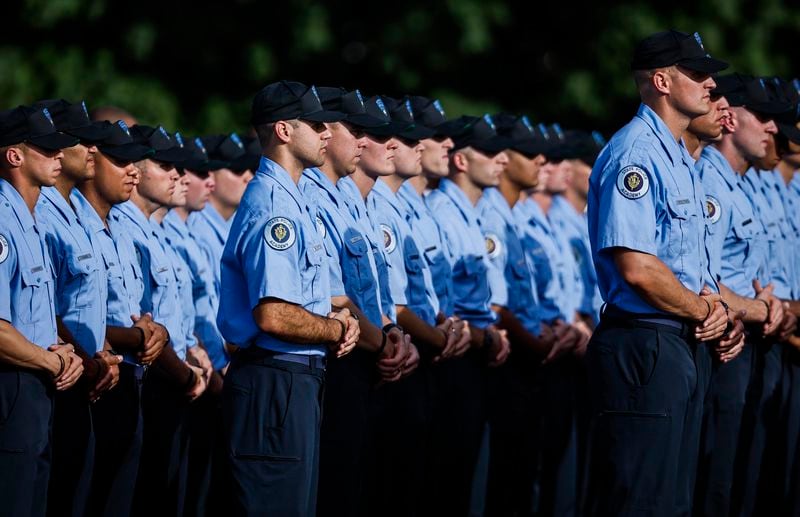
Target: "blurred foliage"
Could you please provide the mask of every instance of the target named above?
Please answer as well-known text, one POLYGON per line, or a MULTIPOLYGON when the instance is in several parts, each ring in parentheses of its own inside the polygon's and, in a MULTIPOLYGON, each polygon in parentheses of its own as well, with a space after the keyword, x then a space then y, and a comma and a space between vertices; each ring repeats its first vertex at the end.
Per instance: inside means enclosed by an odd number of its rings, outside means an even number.
POLYGON ((108 0, 20 0, 5 7, 6 28, 0 36, 0 96, 7 107, 44 98, 86 99, 90 107, 112 104, 125 108, 144 123, 159 123, 188 132, 248 131, 249 101, 260 87, 282 77, 322 85, 337 85, 396 96, 413 93, 440 97, 449 115, 503 111, 528 114, 534 120, 612 132, 631 116, 638 102, 628 68, 633 45, 647 34, 668 28, 700 32, 711 54, 731 62, 735 71, 792 77, 799 72, 792 55, 800 32, 800 4, 778 0, 732 0, 680 1, 664 4, 640 0, 570 5, 524 1, 478 0, 408 1, 400 3, 300 0, 280 4, 249 0, 178 2, 153 1, 115 2, 108 0))

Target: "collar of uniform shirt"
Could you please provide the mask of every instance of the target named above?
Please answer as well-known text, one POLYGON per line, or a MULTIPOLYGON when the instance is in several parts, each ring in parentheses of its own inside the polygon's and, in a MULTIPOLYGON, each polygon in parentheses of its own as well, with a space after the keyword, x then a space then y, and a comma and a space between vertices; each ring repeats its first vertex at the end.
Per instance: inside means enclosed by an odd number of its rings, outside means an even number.
POLYGON ((256 172, 256 176, 262 176, 272 178, 282 188, 286 190, 301 210, 308 211, 308 206, 298 186, 293 180, 288 171, 272 160, 266 157, 262 156, 260 165, 256 172))
POLYGON ((189 238, 191 235, 188 226, 183 222, 178 214, 174 210, 170 210, 164 217, 162 222, 162 226, 166 226, 174 230, 180 237, 185 238, 189 238))
POLYGON ((0 178, 0 194, 7 200, 24 231, 26 232, 35 227, 35 220, 23 198, 19 193, 10 183, 5 180, 0 178))
POLYGON ((69 224, 78 224, 77 218, 74 210, 70 206, 67 201, 55 187, 42 187, 39 203, 44 200, 52 205, 59 213, 62 218, 69 224))
POLYGON ((474 207, 469 199, 464 192, 456 183, 449 179, 443 178, 440 182, 439 188, 446 196, 452 200, 457 209, 461 212, 463 216, 471 225, 478 226, 478 216, 474 207))
POLYGON ((83 227, 92 234, 96 234, 100 231, 106 231, 105 223, 100 219, 100 217, 82 193, 78 189, 73 189, 70 198, 83 227))
POLYGON ((325 192, 327 193, 329 198, 340 209, 342 201, 341 198, 342 194, 320 169, 316 168, 311 168, 309 169, 305 169, 301 178, 301 182, 305 180, 312 182, 325 192))
POLYGON ((670 130, 661 118, 647 105, 641 104, 637 113, 637 117, 641 118, 653 131, 655 135, 660 141, 664 150, 671 161, 673 166, 676 162, 685 161, 684 154, 688 155, 681 143, 675 140, 670 130))
POLYGON ((478 205, 480 207, 481 203, 486 203, 488 204, 498 211, 505 223, 515 228, 515 220, 510 207, 504 196, 502 194, 497 188, 491 187, 484 190, 483 195, 478 205))
POLYGON ((370 194, 383 197, 396 213, 405 220, 405 216, 402 212, 398 200, 397 196, 385 182, 380 178, 377 179, 370 194))
POLYGON ((416 219, 420 219, 422 214, 425 209, 424 200, 421 195, 419 195, 414 187, 407 181, 402 184, 402 185, 397 194, 400 199, 404 201, 410 211, 416 219))
POLYGON ((721 152, 713 146, 710 145, 705 147, 701 154, 701 160, 706 162, 711 166, 718 170, 721 176, 728 186, 733 189, 737 186, 741 178, 742 177, 735 172, 721 152))

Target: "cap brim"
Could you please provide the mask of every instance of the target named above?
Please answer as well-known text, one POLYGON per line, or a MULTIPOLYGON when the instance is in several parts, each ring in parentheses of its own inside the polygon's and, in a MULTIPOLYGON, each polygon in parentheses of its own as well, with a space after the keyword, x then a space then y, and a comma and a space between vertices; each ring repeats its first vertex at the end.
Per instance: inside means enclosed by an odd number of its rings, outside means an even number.
POLYGON ((745 104, 744 108, 762 115, 775 116, 790 113, 792 109, 792 105, 788 103, 773 101, 769 102, 752 104, 745 104))
POLYGON ((505 137, 497 136, 484 140, 469 140, 456 145, 455 148, 471 147, 480 151, 493 154, 496 154, 502 151, 513 147, 513 141, 505 137))
POLYGON ((782 123, 778 123, 777 126, 780 132, 793 143, 800 145, 800 130, 795 125, 791 124, 782 123))
POLYGON ((346 116, 344 113, 335 111, 322 110, 313 113, 301 115, 296 118, 303 120, 314 122, 337 122, 343 120, 346 116))
POLYGON ((418 125, 414 125, 414 126, 398 134, 399 137, 409 140, 421 140, 433 137, 436 133, 432 130, 424 126, 418 125))
POLYGON ((701 57, 689 59, 685 59, 678 62, 676 64, 694 71, 711 74, 717 73, 727 69, 730 65, 723 61, 707 56, 701 57))
POLYGON ((386 121, 365 113, 360 114, 354 114, 348 115, 342 120, 360 128, 374 128, 384 126, 388 124, 386 121))
POLYGON ((526 156, 533 157, 541 154, 546 156, 551 147, 545 142, 541 142, 534 140, 513 141, 511 148, 512 149, 526 155, 526 156))
POLYGON ((108 135, 108 126, 99 124, 89 124, 91 125, 80 127, 67 129, 63 132, 79 139, 83 142, 92 143, 98 143, 105 139, 108 135))
POLYGON ((75 146, 80 142, 78 138, 58 132, 48 134, 27 139, 26 141, 36 146, 49 151, 54 151, 75 146))
POLYGON ((260 162, 261 154, 254 154, 248 153, 231 161, 229 168, 235 172, 243 172, 247 170, 255 171, 257 169, 260 162))
POLYGON ((151 158, 157 161, 170 164, 177 164, 191 158, 191 151, 180 147, 174 147, 166 150, 156 150, 151 158))
POLYGON ((447 137, 454 138, 463 133, 466 129, 464 122, 457 119, 453 119, 444 122, 433 128, 436 134, 447 137))
POLYGON ((364 128, 365 132, 370 135, 382 137, 389 137, 398 135, 409 129, 409 125, 405 123, 401 123, 393 121, 378 127, 370 128, 364 128))
POLYGON ((139 144, 132 143, 118 146, 99 146, 98 149, 104 154, 123 162, 135 162, 143 159, 152 157, 155 152, 153 149, 139 144))

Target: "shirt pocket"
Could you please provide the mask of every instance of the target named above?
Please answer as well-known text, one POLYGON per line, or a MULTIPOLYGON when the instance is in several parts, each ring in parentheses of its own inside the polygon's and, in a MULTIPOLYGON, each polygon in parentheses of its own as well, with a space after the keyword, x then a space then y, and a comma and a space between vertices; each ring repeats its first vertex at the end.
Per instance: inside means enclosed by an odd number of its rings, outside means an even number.
POLYGON ((48 319, 52 309, 52 301, 48 283, 52 283, 52 279, 48 275, 47 267, 43 265, 37 265, 32 267, 27 267, 21 270, 21 279, 22 287, 19 298, 19 308, 17 315, 23 323, 28 324, 43 322, 48 319))
POLYGON ((175 312, 178 301, 176 297, 170 301, 169 297, 173 287, 177 290, 176 282, 173 270, 167 263, 156 260, 151 256, 150 269, 150 275, 153 287, 151 294, 154 314, 153 318, 163 322, 175 312))
MULTIPOLYGON (((683 256, 689 254, 694 247, 692 243, 696 241, 700 228, 698 212, 693 199, 691 197, 676 195, 667 195, 667 203, 669 215, 668 221, 669 229, 667 247, 671 257, 683 256)), ((703 218, 703 224, 705 224, 705 218, 703 218)))
POLYGON ((361 292, 373 285, 374 281, 373 274, 370 267, 369 256, 369 250, 367 245, 363 238, 356 236, 344 240, 346 266, 344 269, 345 277, 344 281, 349 285, 353 286, 355 290, 361 292))
POLYGON ((90 251, 72 253, 67 259, 67 267, 70 274, 70 279, 68 283, 68 288, 70 291, 70 297, 73 308, 81 308, 93 305, 98 302, 100 292, 98 283, 98 271, 99 267, 96 258, 90 251))
POLYGON ((309 300, 314 301, 323 298, 322 273, 322 264, 327 255, 322 244, 315 244, 311 243, 305 250, 305 267, 303 268, 302 275, 304 287, 304 291, 303 296, 310 292, 309 300))

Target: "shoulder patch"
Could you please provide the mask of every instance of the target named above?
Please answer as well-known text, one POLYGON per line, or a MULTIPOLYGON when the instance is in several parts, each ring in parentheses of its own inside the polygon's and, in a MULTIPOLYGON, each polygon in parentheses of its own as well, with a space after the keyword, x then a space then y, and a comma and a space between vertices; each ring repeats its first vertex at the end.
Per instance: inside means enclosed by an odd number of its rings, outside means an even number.
POLYGON ((721 217, 721 206, 718 200, 714 196, 706 195, 706 215, 710 222, 714 223, 718 222, 721 217))
POLYGON ((293 222, 286 218, 282 217, 274 217, 267 222, 264 232, 264 236, 265 240, 270 247, 277 250, 284 250, 289 248, 295 243, 296 237, 296 232, 293 222))
POLYGON ((486 233, 484 235, 486 250, 488 255, 490 259, 494 259, 500 255, 502 251, 502 244, 500 240, 496 234, 492 233, 486 233))
POLYGON ((327 233, 327 229, 322 219, 318 214, 315 219, 317 230, 319 234, 323 239, 326 237, 327 233))
POLYGON ((7 239, 4 235, 0 234, 0 265, 8 258, 9 252, 9 247, 7 239))
POLYGON ((649 190, 649 180, 645 171, 640 167, 631 165, 624 168, 618 173, 616 184, 618 191, 625 197, 629 199, 638 199, 644 196, 649 190))
POLYGON ((380 224, 380 230, 381 228, 384 244, 384 248, 387 253, 391 253, 396 249, 397 245, 397 239, 395 233, 391 227, 384 224, 380 224))

